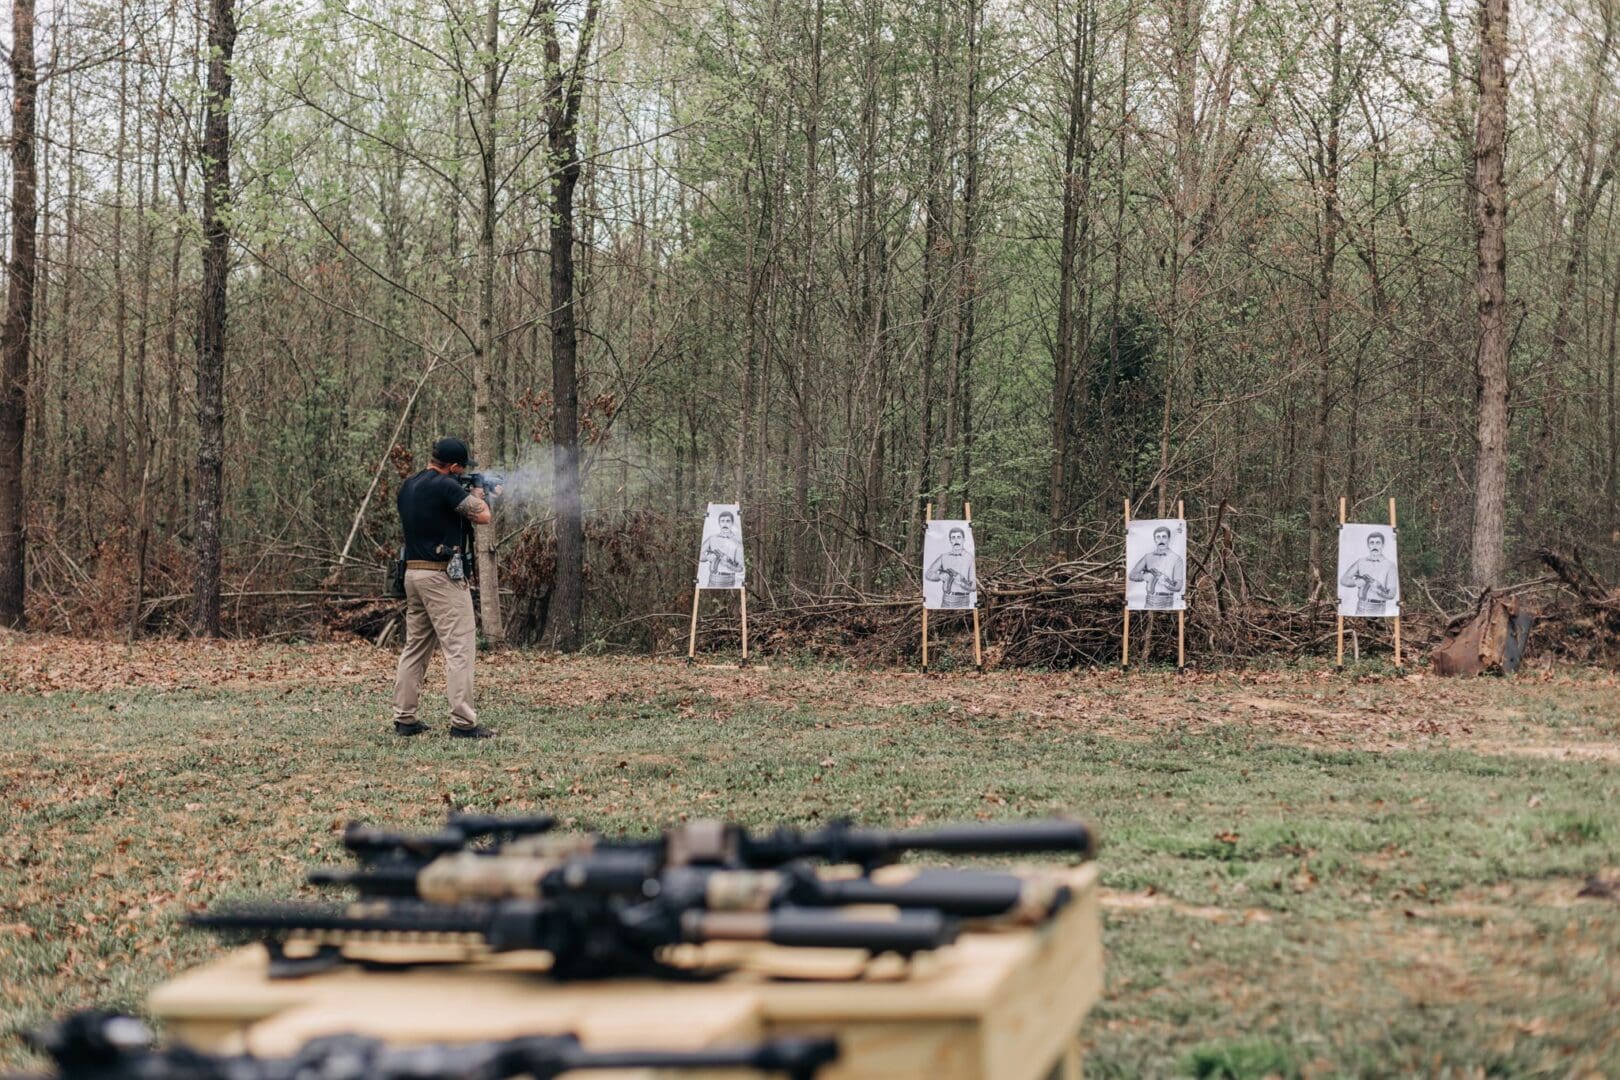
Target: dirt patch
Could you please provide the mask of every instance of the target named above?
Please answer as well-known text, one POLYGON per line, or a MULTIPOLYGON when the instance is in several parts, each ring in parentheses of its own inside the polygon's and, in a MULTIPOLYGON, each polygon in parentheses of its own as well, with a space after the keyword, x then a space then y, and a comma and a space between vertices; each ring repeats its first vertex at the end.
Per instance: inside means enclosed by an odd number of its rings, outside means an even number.
POLYGON ((1170 911, 1179 916, 1221 923, 1255 924, 1272 922, 1272 913, 1260 908, 1230 909, 1206 905, 1189 905, 1152 890, 1137 892, 1124 892, 1102 889, 1099 902, 1105 911, 1126 915, 1155 911, 1170 911))
POLYGON ((1558 760, 1620 762, 1620 743, 1563 743, 1559 744, 1531 743, 1502 743, 1490 740, 1482 740, 1470 744, 1469 748, 1483 754, 1503 756, 1516 756, 1558 760))

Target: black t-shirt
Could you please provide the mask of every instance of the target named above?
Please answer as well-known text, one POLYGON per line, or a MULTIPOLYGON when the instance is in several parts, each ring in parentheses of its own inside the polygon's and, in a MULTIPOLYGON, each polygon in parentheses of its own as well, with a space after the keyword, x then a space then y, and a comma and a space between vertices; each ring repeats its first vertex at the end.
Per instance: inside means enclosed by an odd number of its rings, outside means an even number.
POLYGON ((406 480, 399 490, 397 504, 403 530, 406 560, 444 561, 463 544, 465 520, 457 509, 470 493, 450 476, 431 469, 425 469, 406 480))

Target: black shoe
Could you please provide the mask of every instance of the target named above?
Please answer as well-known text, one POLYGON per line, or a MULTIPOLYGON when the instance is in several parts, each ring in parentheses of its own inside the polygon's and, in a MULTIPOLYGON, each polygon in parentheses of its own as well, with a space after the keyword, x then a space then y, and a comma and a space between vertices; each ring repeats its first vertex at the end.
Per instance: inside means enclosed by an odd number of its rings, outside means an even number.
POLYGON ((488 727, 479 724, 471 727, 450 726, 449 733, 452 737, 463 738, 482 739, 495 737, 497 733, 488 727))
POLYGON ((419 721, 414 721, 407 723, 394 721, 394 733, 399 736, 406 737, 413 736, 430 730, 429 726, 419 721))

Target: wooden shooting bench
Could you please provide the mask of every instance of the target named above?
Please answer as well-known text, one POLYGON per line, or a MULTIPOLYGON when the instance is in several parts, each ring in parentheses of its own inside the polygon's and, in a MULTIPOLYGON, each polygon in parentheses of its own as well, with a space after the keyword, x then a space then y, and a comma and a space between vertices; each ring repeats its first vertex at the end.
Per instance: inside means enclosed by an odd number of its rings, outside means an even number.
MULTIPOLYGON (((635 979, 557 983, 544 977, 548 957, 539 953, 488 954, 458 946, 390 945, 352 946, 349 954, 384 959, 428 959, 437 948, 466 962, 375 973, 353 966, 302 978, 270 980, 263 947, 240 948, 153 991, 148 1007, 177 1040, 207 1051, 285 1055, 316 1036, 353 1031, 403 1045, 505 1038, 519 1035, 574 1032, 589 1049, 693 1049, 746 1042, 780 1034, 837 1035, 841 1059, 819 1075, 824 1080, 1080 1080, 1079 1033, 1083 1018, 1101 992, 1102 974, 1097 868, 1090 864, 1067 871, 1073 899, 1058 915, 1040 927, 966 931, 950 946, 907 962, 839 950, 804 950, 731 943, 679 947, 678 962, 739 965, 719 980, 689 983, 635 979)), ((584 1075, 633 1080, 708 1080, 751 1073, 685 1071, 592 1072, 584 1075)))

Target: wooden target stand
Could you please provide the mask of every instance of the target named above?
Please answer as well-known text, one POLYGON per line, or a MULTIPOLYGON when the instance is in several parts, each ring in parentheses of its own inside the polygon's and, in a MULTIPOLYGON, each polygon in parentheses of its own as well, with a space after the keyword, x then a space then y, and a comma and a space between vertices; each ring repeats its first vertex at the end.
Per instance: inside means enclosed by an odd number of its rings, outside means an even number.
MULTIPOLYGON (((711 590, 715 591, 735 591, 739 594, 741 627, 741 664, 747 666, 750 662, 747 596, 746 587, 729 590, 711 590)), ((689 634, 688 664, 694 664, 700 599, 703 589, 695 580, 694 585, 689 634)))
MULTIPOLYGON (((1176 611, 1177 619, 1177 672, 1181 673, 1186 671, 1185 644, 1185 607, 1176 611)), ((1127 600, 1124 607, 1124 622, 1122 638, 1122 670, 1128 670, 1130 660, 1131 610, 1127 600)), ((1132 517, 1132 506, 1130 497, 1126 497, 1123 502, 1124 518, 1127 534, 1132 517)), ((1176 506, 1177 519, 1185 521, 1184 500, 1178 500, 1176 506)), ((1128 593, 1129 586, 1128 567, 1125 587, 1128 593)))
MULTIPOLYGON (((924 601, 921 614, 921 643, 922 654, 921 672, 927 674, 929 670, 929 610, 924 601)), ((972 614, 975 668, 979 671, 983 671, 980 612, 976 602, 972 614)), ((971 502, 964 502, 964 520, 971 525, 971 502)), ((925 523, 932 521, 932 502, 926 504, 925 515, 925 523)))
MULTIPOLYGON (((1397 668, 1403 667, 1402 652, 1401 619, 1397 600, 1397 612, 1393 620, 1393 659, 1397 668)), ((1341 612, 1337 617, 1336 642, 1336 668, 1342 670, 1344 666, 1344 635, 1345 617, 1341 612)), ((1396 498, 1390 497, 1388 501, 1389 526, 1393 534, 1397 532, 1396 498)), ((1347 524, 1347 501, 1345 495, 1339 498, 1339 521, 1341 525, 1347 524)), ((1338 573, 1336 568, 1335 573, 1335 596, 1336 596, 1338 573)))

